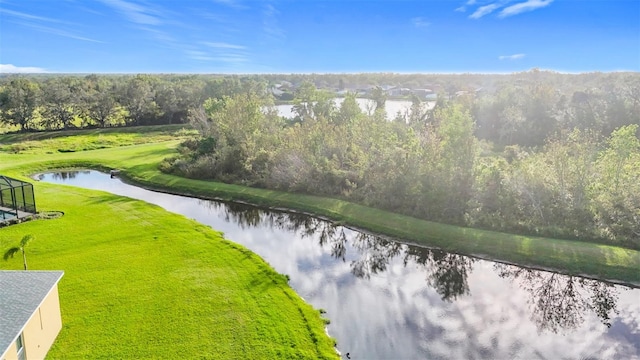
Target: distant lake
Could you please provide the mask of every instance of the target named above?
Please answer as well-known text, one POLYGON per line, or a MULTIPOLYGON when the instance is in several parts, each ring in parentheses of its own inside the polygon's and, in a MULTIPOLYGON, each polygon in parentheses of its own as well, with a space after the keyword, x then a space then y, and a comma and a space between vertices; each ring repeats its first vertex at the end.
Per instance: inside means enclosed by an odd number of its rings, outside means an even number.
POLYGON ((242 204, 205 200, 154 192, 130 185, 96 171, 43 173, 38 180, 100 190, 147 201, 222 231, 227 239, 243 245, 259 255, 279 272, 289 276, 292 288, 315 308, 326 310, 329 334, 337 339, 337 346, 346 359, 346 352, 354 359, 640 359, 640 289, 546 271, 534 270, 402 243, 349 228, 306 215, 263 209, 242 204))
MULTIPOLYGON (((412 103, 411 101, 401 100, 386 100, 385 105, 385 110, 387 114, 387 119, 391 120, 395 118, 398 112, 405 114, 410 110, 412 103)), ((355 98, 363 113, 368 114, 372 114, 375 109, 375 101, 363 98, 355 98)), ((288 118, 294 118, 295 116, 292 110, 293 105, 286 104, 282 105, 276 105, 278 115, 288 118)), ((345 98, 335 98, 334 101, 337 107, 339 108, 345 98)), ((435 102, 427 102, 426 106, 430 109, 435 106, 435 102)))

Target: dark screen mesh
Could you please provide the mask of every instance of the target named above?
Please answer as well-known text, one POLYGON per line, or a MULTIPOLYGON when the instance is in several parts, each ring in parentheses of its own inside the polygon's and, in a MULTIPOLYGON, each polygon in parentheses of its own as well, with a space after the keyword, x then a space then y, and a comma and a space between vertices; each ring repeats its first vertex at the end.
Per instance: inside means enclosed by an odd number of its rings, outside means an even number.
POLYGON ((35 200, 33 186, 32 184, 15 179, 4 176, 0 176, 0 206, 2 210, 11 212, 17 214, 16 210, 32 213, 36 212, 35 200))

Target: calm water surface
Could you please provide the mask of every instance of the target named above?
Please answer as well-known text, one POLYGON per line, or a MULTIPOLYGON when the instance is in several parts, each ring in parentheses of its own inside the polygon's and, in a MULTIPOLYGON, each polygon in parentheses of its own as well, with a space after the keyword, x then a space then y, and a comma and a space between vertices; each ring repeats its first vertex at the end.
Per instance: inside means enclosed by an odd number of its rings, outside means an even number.
MULTIPOLYGON (((385 109, 388 120, 393 120, 398 113, 407 114, 412 106, 412 102, 404 100, 386 100, 385 105, 385 109)), ((373 114, 375 109, 375 101, 364 98, 355 98, 362 112, 366 114, 373 114)), ((293 105, 289 104, 275 105, 279 115, 288 118, 294 118, 293 105)), ((339 108, 344 100, 344 98, 335 98, 334 101, 337 107, 339 108)), ((426 102, 426 106, 429 110, 435 106, 435 101, 426 102)))
POLYGON ((106 191, 150 202, 223 231, 227 238, 243 245, 260 255, 279 272, 290 275, 290 284, 303 298, 315 307, 325 309, 331 322, 327 331, 337 340, 339 351, 356 359, 640 359, 640 290, 548 272, 531 270, 390 241, 306 216, 265 210, 243 205, 210 201, 153 192, 132 186, 95 171, 40 174, 40 180, 106 191))

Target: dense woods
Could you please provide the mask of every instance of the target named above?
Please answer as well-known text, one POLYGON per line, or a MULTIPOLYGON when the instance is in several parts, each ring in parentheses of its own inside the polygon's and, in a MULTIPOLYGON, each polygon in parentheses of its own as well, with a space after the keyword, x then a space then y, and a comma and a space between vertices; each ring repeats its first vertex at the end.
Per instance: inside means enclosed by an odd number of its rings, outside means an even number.
POLYGON ((380 74, 211 76, 207 75, 68 76, 6 77, 0 79, 1 122, 27 131, 190 122, 202 135, 180 145, 180 155, 163 162, 162 170, 180 175, 274 189, 336 197, 433 221, 512 232, 602 242, 640 249, 640 73, 598 73, 571 75, 535 70, 511 75, 412 75, 380 74), (414 93, 404 96, 414 102, 410 110, 389 121, 384 109, 389 87, 428 88, 438 95, 433 107, 414 93), (280 118, 272 105, 275 100, 292 100, 295 119, 280 118), (357 104, 355 95, 363 92, 377 104, 368 115, 357 104), (339 90, 345 100, 338 105, 333 100, 339 90))

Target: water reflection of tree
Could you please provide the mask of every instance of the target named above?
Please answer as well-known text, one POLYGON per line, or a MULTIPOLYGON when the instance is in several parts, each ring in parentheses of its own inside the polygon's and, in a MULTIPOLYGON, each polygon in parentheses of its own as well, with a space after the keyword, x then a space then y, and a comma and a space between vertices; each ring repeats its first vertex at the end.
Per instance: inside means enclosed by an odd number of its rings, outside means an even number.
POLYGON ((455 301, 459 296, 469 294, 468 276, 471 271, 474 259, 472 258, 439 250, 435 250, 414 246, 407 245, 366 234, 359 233, 352 242, 354 247, 359 250, 361 255, 359 259, 353 261, 351 265, 353 274, 359 277, 366 278, 385 271, 392 259, 401 256, 405 267, 412 262, 421 266, 418 268, 426 272, 426 281, 441 297, 443 301, 455 301))
POLYGON ((237 224, 243 229, 247 229, 262 226, 294 232, 298 234, 303 238, 314 236, 318 236, 320 247, 330 243, 332 256, 339 259, 345 260, 347 239, 344 227, 338 226, 326 221, 304 214, 267 210, 248 205, 236 203, 227 203, 212 201, 201 200, 200 204, 215 210, 222 211, 225 220, 237 224))
POLYGON ((522 268, 516 266, 496 263, 494 267, 500 277, 509 279, 515 282, 530 295, 529 303, 532 308, 531 319, 537 324, 539 331, 549 331, 557 333, 563 330, 568 330, 578 327, 584 320, 584 314, 588 312, 593 311, 607 327, 611 326, 610 317, 612 313, 617 314, 616 306, 617 302, 617 291, 614 286, 600 281, 522 268))
POLYGON ((411 256, 413 261, 424 266, 428 273, 427 278, 428 283, 441 295, 443 300, 448 301, 454 301, 458 296, 469 294, 468 277, 475 261, 473 258, 438 250, 423 249, 418 247, 413 247, 409 249, 406 257, 411 256))
MULTIPOLYGON (((71 171, 57 172, 51 173, 51 177, 55 180, 63 180, 72 179, 76 178, 79 174, 83 174, 85 175, 90 173, 90 171, 88 170, 84 170, 82 171, 71 171)), ((44 179, 45 174, 41 174, 39 178, 40 180, 44 179)))
POLYGON ((351 271, 356 277, 368 279, 373 275, 386 271, 392 260, 398 257, 402 257, 405 267, 411 262, 419 264, 426 273, 427 283, 435 289, 444 301, 453 301, 459 296, 470 293, 467 278, 472 269, 473 259, 465 256, 403 244, 370 234, 362 232, 354 232, 349 238, 343 226, 338 226, 327 221, 302 214, 266 210, 242 204, 202 201, 206 206, 221 210, 226 221, 232 221, 244 229, 261 226, 265 226, 294 232, 303 238, 316 236, 320 246, 330 246, 331 254, 334 258, 346 261, 347 246, 348 242, 357 251, 359 256, 350 263, 351 271))
MULTIPOLYGON (((330 246, 332 257, 345 261, 349 244, 358 252, 358 257, 350 262, 351 272, 357 277, 367 279, 388 269, 390 263, 397 258, 401 258, 405 267, 414 262, 426 275, 426 281, 441 297, 443 301, 453 301, 461 296, 469 294, 468 277, 476 260, 473 258, 438 250, 403 244, 362 232, 354 232, 348 236, 345 228, 320 219, 301 214, 265 210, 243 204, 206 202, 207 206, 221 210, 226 220, 235 222, 244 229, 262 226, 294 232, 303 238, 316 236, 320 246, 330 246)), ((532 308, 531 318, 536 324, 539 330, 557 332, 574 328, 583 322, 585 313, 593 311, 606 326, 611 326, 610 317, 612 313, 616 313, 617 291, 612 285, 598 281, 522 268, 516 266, 501 264, 494 264, 495 269, 500 277, 508 279, 526 291, 530 295, 529 303, 532 308)))

